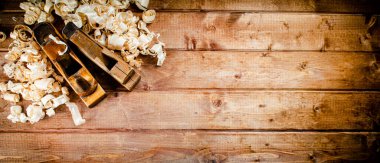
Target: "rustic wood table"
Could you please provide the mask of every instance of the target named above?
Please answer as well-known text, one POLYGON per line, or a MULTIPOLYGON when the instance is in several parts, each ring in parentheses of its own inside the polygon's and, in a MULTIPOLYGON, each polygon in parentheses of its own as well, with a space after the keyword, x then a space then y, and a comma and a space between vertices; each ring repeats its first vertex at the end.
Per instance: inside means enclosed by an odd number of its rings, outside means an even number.
MULTIPOLYGON (((158 12, 156 21, 150 26, 150 30, 161 33, 161 39, 166 45, 168 55, 163 67, 156 67, 153 62, 146 61, 141 70, 142 80, 133 92, 128 92, 118 87, 114 87, 103 75, 104 85, 108 93, 107 98, 94 108, 89 109, 77 98, 73 98, 81 108, 82 114, 87 121, 83 126, 75 127, 69 111, 64 108, 58 109, 56 116, 42 120, 36 124, 14 124, 5 118, 9 113, 9 106, 2 101, 3 106, 0 110, 0 162, 44 161, 69 162, 270 162, 380 161, 380 71, 378 66, 380 45, 380 24, 378 19, 374 24, 369 22, 379 18, 380 2, 373 0, 249 0, 151 0, 150 7, 158 12)), ((0 30, 9 33, 15 24, 23 22, 23 12, 18 7, 20 0, 2 0, 0 4, 0 30)), ((4 55, 11 40, 9 39, 0 44, 0 65, 4 64, 4 55)), ((0 81, 6 81, 7 77, 0 72, 0 81)))

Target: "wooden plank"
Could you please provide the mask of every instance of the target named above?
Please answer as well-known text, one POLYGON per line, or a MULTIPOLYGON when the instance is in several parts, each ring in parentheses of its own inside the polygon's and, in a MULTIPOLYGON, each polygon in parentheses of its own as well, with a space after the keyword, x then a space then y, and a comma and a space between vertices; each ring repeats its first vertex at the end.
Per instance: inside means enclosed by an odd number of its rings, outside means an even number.
POLYGON ((192 12, 186 13, 173 12, 169 13, 165 12, 157 14, 157 21, 150 26, 151 30, 161 33, 161 39, 166 43, 168 48, 187 50, 267 50, 271 51, 284 50, 305 50, 328 51, 372 51, 379 47, 379 36, 373 35, 371 40, 364 36, 367 32, 367 27, 364 16, 354 15, 336 15, 280 13, 222 13, 218 12, 196 13, 192 12))
POLYGON ((248 89, 376 89, 380 88, 380 79, 377 72, 371 70, 371 65, 375 60, 373 54, 365 53, 331 53, 309 52, 224 52, 192 52, 170 51, 165 62, 163 67, 157 67, 152 63, 147 63, 141 70, 142 76, 142 80, 136 88, 140 90, 166 90, 170 89, 207 88, 248 89))
POLYGON ((246 129, 269 130, 350 130, 371 131, 378 130, 380 125, 380 93, 362 92, 304 92, 282 91, 176 91, 162 92, 158 91, 148 92, 135 91, 130 93, 122 92, 109 94, 107 98, 94 108, 88 110, 83 103, 76 99, 84 117, 88 121, 84 125, 76 127, 72 123, 71 115, 65 107, 56 110, 57 114, 51 118, 46 118, 35 125, 27 124, 14 124, 5 118, 9 113, 9 105, 0 114, 0 132, 17 131, 45 131, 49 129, 68 129, 73 128, 94 130, 99 129, 211 129, 246 129))
MULTIPOLYGON (((375 55, 370 53, 318 52, 233 52, 223 51, 219 52, 195 51, 168 51, 167 59, 162 67, 155 66, 155 61, 150 58, 146 58, 145 63, 141 69, 142 80, 137 86, 135 90, 161 90, 184 89, 221 89, 219 88, 228 89, 337 89, 341 90, 360 89, 380 89, 380 80, 378 73, 372 65, 375 61, 375 55)), ((117 84, 108 83, 110 80, 104 78, 105 73, 94 73, 96 79, 108 90, 117 89, 122 88, 117 84)), ((4 63, 4 51, 0 57, 0 63, 4 63)), ((1 72, 0 79, 4 81, 7 77, 1 72)), ((90 69, 91 72, 102 72, 97 70, 90 69)), ((89 66, 94 64, 84 62, 89 66)), ((0 73, 3 69, 0 66, 0 73)))
MULTIPOLYGON (((149 26, 151 30, 161 34, 161 40, 166 43, 167 49, 194 50, 250 50, 281 51, 285 50, 330 51, 376 51, 380 49, 380 23, 377 24, 373 31, 369 32, 365 16, 357 15, 312 14, 286 13, 246 13, 224 12, 159 12, 156 21, 149 26)), ((7 26, 13 23, 11 18, 16 17, 22 19, 22 12, 17 15, 13 12, 12 15, 4 18, 0 23, 9 22, 7 26)), ((6 49, 7 45, 1 45, 0 48, 6 49)))
POLYGON ((287 132, 280 133, 264 132, 217 132, 195 131, 140 131, 136 132, 118 132, 96 133, 0 133, 0 160, 7 162, 20 162, 24 161, 35 162, 46 162, 50 161, 65 162, 181 162, 292 162, 324 162, 328 161, 333 162, 362 161, 376 162, 379 158, 378 151, 379 133, 323 133, 305 132, 301 133, 287 132))
MULTIPOLYGON (((272 0, 150 0, 149 8, 161 11, 165 11, 169 10, 172 11, 191 10, 214 11, 216 10, 221 11, 253 11, 258 12, 262 11, 269 12, 319 12, 342 13, 364 13, 369 14, 376 13, 380 13, 378 6, 380 6, 379 1, 373 0, 321 0, 286 0, 282 1, 272 0)), ((19 7, 19 3, 26 0, 2 0, 0 3, 0 11, 17 11, 21 10, 19 7)))

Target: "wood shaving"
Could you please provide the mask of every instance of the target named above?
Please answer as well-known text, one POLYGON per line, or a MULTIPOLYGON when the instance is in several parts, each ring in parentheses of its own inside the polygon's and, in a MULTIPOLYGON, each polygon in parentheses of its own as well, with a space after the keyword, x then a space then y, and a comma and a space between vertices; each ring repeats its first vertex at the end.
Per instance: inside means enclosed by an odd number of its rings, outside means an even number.
POLYGON ((31 25, 37 22, 52 22, 54 21, 54 17, 53 16, 50 12, 51 8, 51 1, 47 0, 46 6, 44 2, 38 1, 33 0, 33 1, 26 2, 20 3, 20 8, 24 10, 25 12, 24 17, 24 21, 27 25, 31 25))
POLYGON ((7 37, 5 33, 1 31, 0 32, 0 43, 6 40, 7 37))
POLYGON ((34 103, 30 105, 29 105, 26 110, 29 122, 32 124, 36 123, 37 122, 45 117, 45 111, 44 113, 43 108, 40 103, 34 103))
POLYGON ((82 124, 86 122, 85 119, 83 119, 77 106, 78 105, 73 104, 75 103, 67 102, 66 105, 69 109, 71 113, 72 117, 73 120, 75 125, 77 126, 82 124))
MULTIPOLYGON (((18 105, 14 105, 10 107, 10 113, 7 118, 14 123, 20 122, 24 123, 28 121, 33 124, 44 118, 46 113, 49 117, 55 115, 54 108, 69 102, 69 98, 66 96, 70 93, 66 87, 61 87, 61 83, 64 81, 63 77, 55 73, 51 63, 47 60, 47 56, 42 52, 32 38, 33 34, 31 30, 26 26, 18 25, 10 35, 12 39, 14 39, 9 48, 9 52, 5 56, 6 62, 3 67, 5 74, 11 79, 6 83, 0 83, 0 90, 2 98, 14 104, 23 100, 28 100, 34 102, 26 108, 26 114, 22 112, 22 107, 18 105)), ((70 105, 75 105, 71 103, 70 105)))
POLYGON ((3 93, 2 96, 3 99, 11 102, 19 102, 20 100, 20 96, 18 94, 8 93, 3 93))
POLYGON ((133 0, 136 5, 139 9, 144 10, 144 11, 148 9, 149 1, 150 0, 133 0))
POLYGON ((9 115, 8 115, 7 119, 8 119, 14 123, 20 122, 25 123, 27 121, 27 117, 26 117, 25 113, 22 113, 22 107, 17 105, 13 106, 11 106, 10 109, 11 114, 9 115))
POLYGON ((142 17, 143 21, 146 23, 152 23, 156 16, 156 14, 155 10, 146 10, 148 11, 144 11, 142 17))
POLYGON ((41 102, 44 107, 45 108, 49 108, 53 107, 53 101, 51 100, 55 99, 55 96, 51 94, 49 94, 45 95, 42 99, 41 97, 41 102))
POLYGON ((54 108, 50 108, 46 110, 46 115, 48 115, 50 117, 54 116, 55 114, 54 108))

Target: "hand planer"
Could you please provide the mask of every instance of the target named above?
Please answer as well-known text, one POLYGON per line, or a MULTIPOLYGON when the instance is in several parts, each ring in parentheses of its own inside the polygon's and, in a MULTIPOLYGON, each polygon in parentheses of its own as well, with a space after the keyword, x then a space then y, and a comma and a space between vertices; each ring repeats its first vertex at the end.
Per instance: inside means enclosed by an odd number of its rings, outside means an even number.
POLYGON ((106 96, 105 92, 95 79, 90 73, 84 65, 68 46, 65 42, 62 41, 62 37, 57 31, 52 24, 48 23, 38 23, 34 29, 34 37, 37 42, 41 47, 44 52, 52 62, 56 68, 61 74, 86 105, 88 107, 92 107, 102 100, 106 96))
POLYGON ((63 35, 76 46, 77 46, 80 51, 87 57, 102 69, 110 75, 115 79, 129 91, 131 91, 141 79, 141 76, 131 67, 118 56, 114 53, 101 45, 97 43, 97 41, 93 39, 82 31, 73 23, 69 22, 63 29, 63 35))

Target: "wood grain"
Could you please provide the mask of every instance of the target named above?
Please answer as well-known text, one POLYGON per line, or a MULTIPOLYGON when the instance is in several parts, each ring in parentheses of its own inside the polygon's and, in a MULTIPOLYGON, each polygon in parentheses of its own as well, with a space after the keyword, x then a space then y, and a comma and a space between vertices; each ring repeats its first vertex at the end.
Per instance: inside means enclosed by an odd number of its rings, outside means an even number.
POLYGON ((193 131, 138 131, 136 132, 81 133, 4 133, 0 134, 0 160, 7 162, 20 162, 24 161, 35 162, 46 162, 50 161, 59 162, 168 162, 279 162, 325 162, 370 161, 374 161, 378 156, 379 133, 317 133, 313 132, 295 133, 291 132, 275 133, 270 132, 266 133, 260 132, 215 132, 193 131))
POLYGON ((270 51, 287 50, 305 50, 328 51, 371 51, 376 50, 379 46, 379 36, 373 35, 370 39, 365 36, 367 33, 367 27, 364 16, 354 15, 325 15, 321 14, 263 13, 240 13, 212 12, 200 13, 190 12, 186 13, 172 12, 162 12, 157 14, 157 21, 150 26, 151 30, 162 34, 161 39, 167 44, 167 48, 187 50, 266 50, 270 51))
MULTIPOLYGON (((161 11, 168 11, 166 10, 174 11, 192 10, 203 11, 234 11, 277 12, 320 12, 343 13, 364 13, 369 14, 380 13, 378 6, 380 6, 379 1, 373 0, 321 0, 264 0, 150 0, 149 8, 161 11)), ((11 11, 20 10, 19 3, 26 0, 2 0, 0 3, 0 11, 11 11)), ((131 8, 135 8, 132 4, 131 8)))
POLYGON ((152 63, 147 62, 141 70, 142 80, 137 87, 138 90, 158 90, 181 89, 217 88, 238 89, 376 89, 380 88, 380 80, 378 72, 373 70, 372 65, 375 61, 374 55, 370 53, 332 53, 310 52, 203 52, 192 52, 170 51, 165 62, 163 67, 157 67, 152 63))
MULTIPOLYGON (((162 67, 155 66, 155 60, 146 57, 145 63, 141 69, 142 80, 137 86, 135 90, 145 91, 150 90, 196 89, 328 89, 349 90, 380 89, 380 78, 379 73, 373 65, 376 55, 371 53, 354 53, 332 52, 231 52, 181 51, 168 51, 167 59, 162 67)), ((110 78, 104 78, 105 73, 100 73, 101 71, 90 69, 90 72, 99 72, 93 74, 99 80, 104 88, 108 90, 123 90, 118 84, 110 83, 110 78)), ((7 79, 4 73, 0 73, 0 80, 4 81, 7 79)), ((4 63, 3 52, 0 56, 0 63, 4 63)), ((3 72, 2 67, 0 67, 0 72, 3 72)), ((94 65, 89 62, 88 66, 94 65)))
MULTIPOLYGON (((100 82, 109 91, 108 97, 95 108, 89 110, 75 95, 71 95, 72 100, 78 104, 87 123, 78 127, 74 126, 69 110, 62 107, 56 109, 56 116, 48 117, 36 124, 12 124, 7 118, 10 104, 0 99, 0 162, 270 162, 379 162, 380 158, 380 87, 379 68, 374 63, 379 61, 380 41, 380 22, 370 29, 367 22, 372 14, 380 14, 380 1, 371 0, 210 0, 151 0, 150 7, 159 11, 155 22, 148 28, 161 34, 161 40, 167 44, 168 56, 163 67, 156 67, 154 59, 144 58, 145 63, 140 69, 143 79, 133 92, 125 92, 94 66, 90 68, 100 82)), ((23 23, 23 14, 18 7, 20 0, 1 0, 0 5, 0 31, 10 32, 15 24, 23 23)), ((0 43, 0 65, 5 63, 3 57, 11 40, 0 43)), ((0 81, 7 79, 0 66, 0 81)), ((29 103, 24 101, 18 104, 25 106, 29 103)), ((132 11, 141 12, 134 7, 132 11)))
MULTIPOLYGON (((166 43, 166 48, 170 49, 189 50, 236 50, 287 51, 291 50, 314 51, 376 51, 380 49, 380 32, 379 23, 375 26, 373 31, 369 31, 365 16, 357 15, 312 14, 286 13, 247 13, 225 12, 158 12, 156 21, 150 25, 150 30, 161 34, 161 40, 166 43)), ((16 20, 22 20, 22 14, 16 15, 12 12, 12 16, 3 19, 0 23, 7 22, 2 26, 9 26, 3 28, 10 28, 12 21, 12 17, 16 17, 16 20)), ((6 48, 8 44, 1 44, 0 48, 6 48)))
POLYGON ((87 121, 85 125, 74 127, 70 112, 65 108, 56 109, 57 115, 51 118, 46 118, 35 125, 27 124, 13 124, 5 117, 10 113, 7 106, 0 114, 0 124, 2 132, 19 131, 44 131, 50 129, 68 129, 72 128, 96 130, 101 129, 223 129, 247 129, 270 130, 341 130, 378 131, 380 124, 380 94, 367 92, 304 92, 282 91, 176 91, 162 92, 158 91, 148 92, 141 92, 136 91, 129 93, 110 93, 107 98, 94 108, 89 109, 80 101, 76 100, 81 109, 83 116, 87 121))

